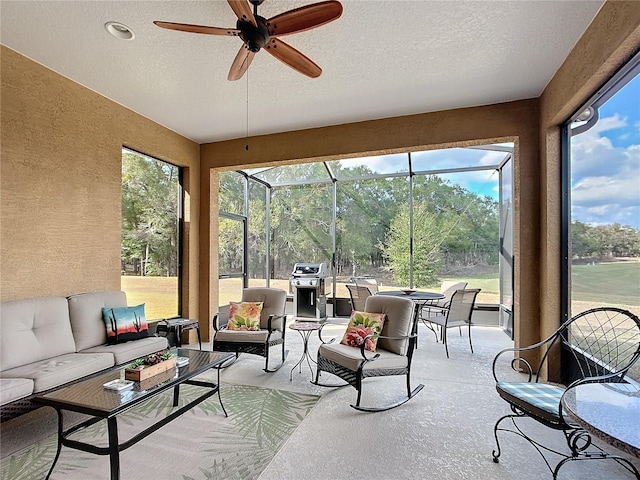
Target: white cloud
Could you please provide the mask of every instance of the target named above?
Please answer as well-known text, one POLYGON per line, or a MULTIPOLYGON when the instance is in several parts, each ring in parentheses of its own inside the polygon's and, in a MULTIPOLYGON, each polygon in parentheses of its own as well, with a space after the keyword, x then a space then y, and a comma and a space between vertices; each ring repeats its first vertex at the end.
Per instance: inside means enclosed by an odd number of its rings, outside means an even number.
POLYGON ((588 131, 572 138, 571 152, 572 158, 572 219, 593 224, 605 224, 616 223, 625 224, 640 228, 640 145, 631 145, 627 147, 616 147, 606 135, 629 135, 629 129, 640 129, 640 122, 635 122, 633 127, 629 126, 626 119, 617 114, 611 117, 602 118, 588 131))

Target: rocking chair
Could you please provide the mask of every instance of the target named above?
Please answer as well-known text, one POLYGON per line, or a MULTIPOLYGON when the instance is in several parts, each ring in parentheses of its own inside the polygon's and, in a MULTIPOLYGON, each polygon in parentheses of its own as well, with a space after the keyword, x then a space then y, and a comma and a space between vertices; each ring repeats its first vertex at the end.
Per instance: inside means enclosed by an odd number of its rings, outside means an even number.
POLYGON ((411 362, 417 338, 417 323, 419 306, 414 307, 414 303, 408 298, 375 295, 367 298, 364 310, 369 313, 384 313, 386 318, 379 336, 375 353, 364 348, 371 335, 364 338, 359 348, 339 343, 325 342, 322 338, 322 328, 319 333, 322 343, 319 348, 317 358, 317 372, 314 384, 329 387, 353 386, 357 391, 357 402, 351 405, 354 409, 367 412, 385 411, 405 403, 423 389, 422 383, 412 390, 410 383, 411 362), (365 407, 360 405, 364 379, 368 377, 387 376, 406 375, 407 394, 395 402, 381 407, 365 407), (327 372, 339 377, 347 383, 335 385, 319 383, 321 372, 327 372))
MULTIPOLYGON (((264 371, 271 373, 277 371, 285 362, 288 352, 285 348, 286 318, 285 312, 286 300, 286 291, 272 288, 244 288, 242 295, 242 302, 262 302, 263 306, 260 315, 260 330, 254 331, 232 330, 227 328, 228 323, 221 323, 218 313, 213 318, 213 327, 215 331, 212 351, 234 352, 238 360, 240 353, 248 353, 262 356, 266 358, 264 371), (282 351, 282 361, 273 368, 269 368, 269 356, 270 348, 277 345, 281 345, 282 351)), ((222 367, 227 367, 236 362, 227 363, 222 367)))

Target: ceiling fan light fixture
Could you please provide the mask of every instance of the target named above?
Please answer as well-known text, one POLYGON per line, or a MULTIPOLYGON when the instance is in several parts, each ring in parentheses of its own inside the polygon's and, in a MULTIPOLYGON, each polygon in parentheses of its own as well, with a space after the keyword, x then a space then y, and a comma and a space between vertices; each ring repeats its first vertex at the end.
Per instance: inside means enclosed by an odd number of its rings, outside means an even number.
POLYGON ((120 22, 112 21, 105 23, 104 27, 108 33, 115 37, 119 39, 126 40, 131 40, 135 38, 134 32, 128 27, 120 22))

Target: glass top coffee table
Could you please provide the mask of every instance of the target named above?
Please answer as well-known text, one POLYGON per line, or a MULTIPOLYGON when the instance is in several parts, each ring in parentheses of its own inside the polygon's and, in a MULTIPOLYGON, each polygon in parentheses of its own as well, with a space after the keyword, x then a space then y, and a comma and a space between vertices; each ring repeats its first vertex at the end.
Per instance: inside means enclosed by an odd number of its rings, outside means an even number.
POLYGON ((235 358, 233 354, 184 349, 177 349, 178 357, 189 357, 189 362, 183 366, 176 367, 164 374, 160 374, 141 382, 134 382, 133 388, 118 391, 105 388, 104 383, 121 378, 124 365, 111 370, 33 398, 34 403, 54 407, 58 416, 58 442, 56 455, 46 478, 50 477, 60 454, 62 445, 98 455, 110 455, 110 480, 120 480, 120 469, 119 452, 130 447, 208 398, 217 393, 224 413, 227 414, 220 396, 219 379, 219 368, 217 384, 192 378, 210 369, 218 367, 230 359, 235 358), (142 402, 173 388, 173 407, 178 406, 179 388, 180 384, 189 384, 207 388, 204 393, 124 442, 119 442, 118 435, 117 416, 142 402), (100 447, 69 438, 76 432, 105 419, 107 423, 108 439, 108 447, 100 447), (91 418, 69 429, 64 430, 63 411, 76 412, 91 416, 91 418))

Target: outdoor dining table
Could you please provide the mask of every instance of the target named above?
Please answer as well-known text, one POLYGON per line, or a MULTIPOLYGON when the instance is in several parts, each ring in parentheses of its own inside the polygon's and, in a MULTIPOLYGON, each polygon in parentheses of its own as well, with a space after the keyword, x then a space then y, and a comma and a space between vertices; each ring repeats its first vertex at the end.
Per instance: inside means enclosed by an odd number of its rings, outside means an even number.
POLYGON ((412 292, 403 290, 395 290, 393 291, 381 291, 377 292, 377 295, 388 295, 392 296, 405 297, 411 299, 414 303, 418 303, 423 306, 429 303, 445 298, 444 294, 436 292, 432 292, 416 291, 412 292))
MULTIPOLYGON (((422 308, 438 300, 445 298, 444 294, 436 292, 401 290, 396 290, 392 291, 380 291, 375 294, 408 298, 414 302, 414 305, 419 305, 420 308, 416 308, 416 326, 418 320, 422 318, 422 308)), ((425 325, 435 333, 437 339, 437 333, 430 324, 423 322, 425 325)))

